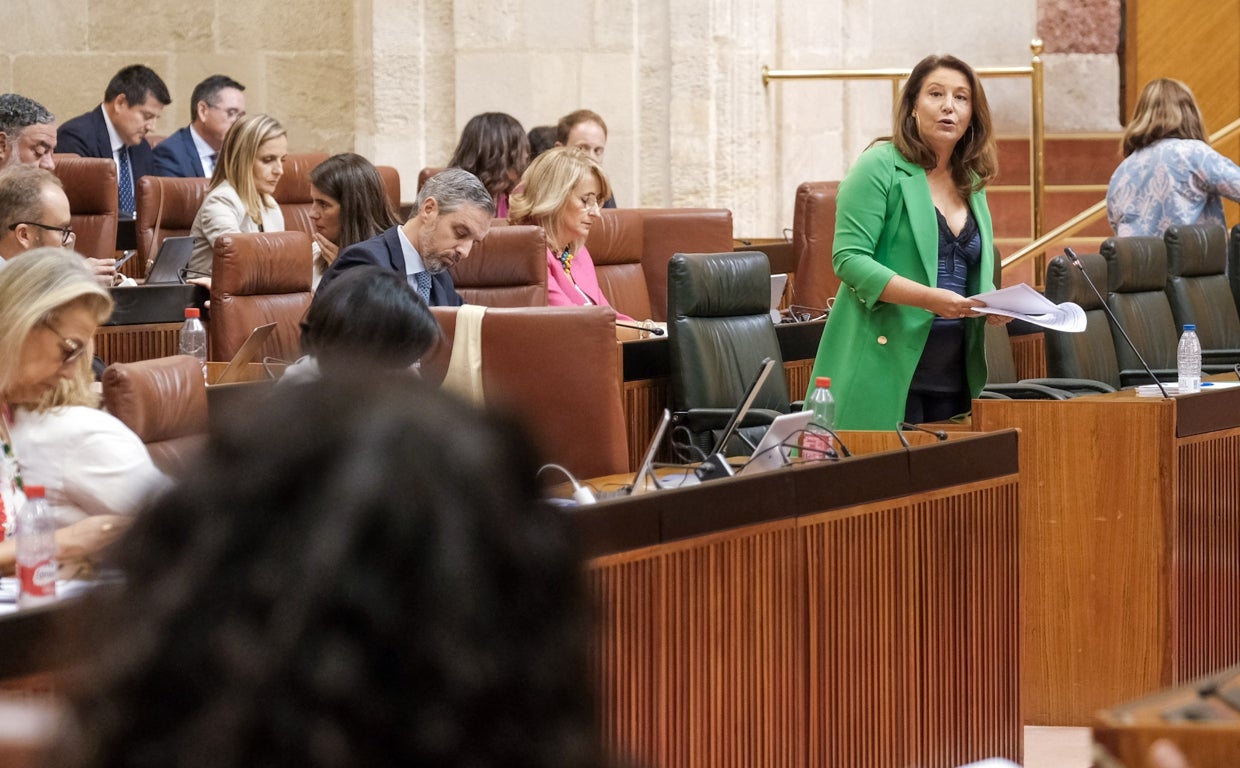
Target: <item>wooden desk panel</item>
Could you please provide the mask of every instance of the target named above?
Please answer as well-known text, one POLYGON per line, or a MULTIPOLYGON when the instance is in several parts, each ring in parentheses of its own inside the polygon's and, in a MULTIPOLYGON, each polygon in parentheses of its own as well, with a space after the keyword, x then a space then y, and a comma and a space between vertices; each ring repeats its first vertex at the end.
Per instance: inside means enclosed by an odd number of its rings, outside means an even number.
POLYGON ((1240 661, 1240 484, 1240 428, 1233 424, 1240 409, 1240 389, 1162 400, 1123 392, 1062 402, 975 400, 972 424, 978 430, 1019 427, 1022 480, 1020 527, 1024 637, 1022 662, 1024 714, 1026 724, 1087 725, 1095 712, 1114 702, 1127 700, 1240 661))
POLYGON ((833 464, 802 467, 597 505, 578 520, 587 549, 610 549, 615 536, 643 530, 649 545, 597 555, 589 564, 589 582, 602 616, 596 662, 605 742, 611 754, 650 766, 953 766, 996 754, 1019 760, 1022 751, 1019 705, 1018 500, 1013 433, 934 444, 833 464), (944 454, 951 471, 941 472, 933 454, 944 454), (862 494, 877 500, 859 504, 848 500, 862 494), (754 522, 727 528, 738 518, 754 522))

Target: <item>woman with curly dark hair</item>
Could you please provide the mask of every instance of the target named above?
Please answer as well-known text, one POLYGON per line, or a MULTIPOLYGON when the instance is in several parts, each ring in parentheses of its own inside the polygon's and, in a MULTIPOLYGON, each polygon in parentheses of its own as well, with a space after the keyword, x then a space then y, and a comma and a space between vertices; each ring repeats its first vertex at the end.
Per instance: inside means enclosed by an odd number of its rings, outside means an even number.
POLYGON ((410 378, 373 375, 353 381, 335 379, 293 388, 216 434, 198 470, 134 523, 118 558, 127 578, 123 593, 101 607, 98 656, 89 663, 87 681, 72 692, 72 714, 52 766, 299 766, 550 766, 571 768, 600 765, 591 700, 581 571, 560 516, 537 501, 536 463, 524 438, 508 423, 473 411, 410 378))
POLYGON ((519 121, 505 113, 491 112, 477 115, 470 119, 463 130, 449 165, 469 171, 479 178, 495 200, 497 210, 495 218, 508 217, 508 197, 516 186, 530 160, 530 147, 528 137, 519 121))

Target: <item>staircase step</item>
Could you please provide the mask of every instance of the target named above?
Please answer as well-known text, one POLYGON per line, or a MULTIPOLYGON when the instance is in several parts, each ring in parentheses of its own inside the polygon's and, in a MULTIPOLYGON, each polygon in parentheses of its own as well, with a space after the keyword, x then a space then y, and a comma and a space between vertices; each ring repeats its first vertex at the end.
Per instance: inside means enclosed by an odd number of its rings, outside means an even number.
MULTIPOLYGON (((1049 185, 1106 184, 1121 160, 1121 134, 1048 135, 1044 142, 1045 183, 1049 185)), ((1031 185, 1029 137, 999 137, 997 141, 999 156, 999 177, 992 183, 1000 185, 1010 184, 1031 185)))
MULTIPOLYGON (((987 197, 996 238, 1022 237, 1027 241, 1032 240, 1031 203, 1031 192, 1026 189, 1010 187, 988 188, 987 197)), ((1048 230, 1065 222, 1105 197, 1105 187, 1082 186, 1069 188, 1048 187, 1045 191, 1043 217, 1044 228, 1048 230)), ((1079 236, 1109 237, 1113 234, 1105 216, 1078 232, 1079 236)))

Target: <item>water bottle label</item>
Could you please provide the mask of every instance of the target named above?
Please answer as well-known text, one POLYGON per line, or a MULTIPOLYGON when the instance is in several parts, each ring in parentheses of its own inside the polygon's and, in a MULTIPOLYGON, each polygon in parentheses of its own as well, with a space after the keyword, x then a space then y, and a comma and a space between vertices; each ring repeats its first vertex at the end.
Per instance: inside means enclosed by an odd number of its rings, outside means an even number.
POLYGON ((18 574, 21 594, 30 597, 55 597, 57 567, 53 559, 49 558, 37 563, 28 565, 18 564, 18 574))
POLYGON ((834 455, 833 437, 828 433, 813 431, 812 424, 803 434, 801 441, 801 458, 806 461, 824 460, 834 455))

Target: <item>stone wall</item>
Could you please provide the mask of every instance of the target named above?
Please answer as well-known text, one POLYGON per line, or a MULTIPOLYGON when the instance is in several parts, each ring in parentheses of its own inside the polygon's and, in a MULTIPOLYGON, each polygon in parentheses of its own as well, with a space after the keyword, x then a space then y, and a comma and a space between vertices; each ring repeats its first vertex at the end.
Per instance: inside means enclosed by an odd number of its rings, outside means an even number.
MULTIPOLYGON (((158 129, 166 134, 187 122, 190 89, 205 75, 222 71, 246 83, 248 110, 270 112, 288 125, 293 150, 356 151, 401 170, 404 199, 413 198, 418 169, 447 162, 461 126, 478 111, 507 111, 528 127, 551 123, 572 109, 589 106, 607 118, 610 132, 606 166, 622 206, 718 206, 732 209, 740 236, 774 236, 791 226, 793 193, 800 181, 840 178, 869 139, 889 132, 891 86, 880 83, 797 82, 761 86, 760 69, 908 67, 928 52, 953 52, 976 66, 1027 66, 1031 38, 1046 37, 1047 117, 1049 131, 1118 131, 1118 0, 931 0, 892 6, 872 0, 433 0, 266 0, 207 0, 169 4, 152 0, 11 0, 8 19, 56 19, 0 26, 0 88, 20 91, 45 103, 63 120, 96 106, 111 75, 124 64, 142 61, 162 73, 175 98, 158 129)), ((1027 81, 998 80, 985 84, 1002 132, 1028 133, 1029 93, 1027 81)))

